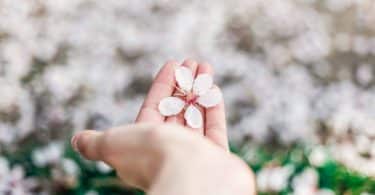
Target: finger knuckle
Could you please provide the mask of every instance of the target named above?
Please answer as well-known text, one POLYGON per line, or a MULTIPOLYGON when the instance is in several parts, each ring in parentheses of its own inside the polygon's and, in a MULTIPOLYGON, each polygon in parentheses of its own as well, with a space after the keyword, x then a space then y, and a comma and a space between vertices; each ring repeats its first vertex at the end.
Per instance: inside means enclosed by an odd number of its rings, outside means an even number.
POLYGON ((145 130, 145 138, 147 142, 155 144, 158 144, 162 142, 163 132, 162 132, 164 128, 163 127, 162 125, 151 126, 146 132, 145 130))

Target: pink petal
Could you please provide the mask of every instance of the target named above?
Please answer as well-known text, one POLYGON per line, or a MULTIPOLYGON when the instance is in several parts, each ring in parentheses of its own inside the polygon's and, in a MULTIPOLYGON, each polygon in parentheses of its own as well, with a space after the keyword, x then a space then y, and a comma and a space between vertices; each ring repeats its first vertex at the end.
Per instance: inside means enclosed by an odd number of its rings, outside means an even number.
POLYGON ((186 110, 184 116, 185 119, 187 123, 187 125, 193 128, 201 128, 203 125, 203 118, 201 112, 200 113, 199 109, 192 105, 190 105, 186 110))
POLYGON ((181 112, 185 105, 185 102, 180 99, 176 97, 166 97, 160 101, 158 108, 159 108, 159 112, 164 116, 170 116, 175 115, 181 112))
POLYGON ((193 90, 194 94, 199 95, 201 95, 207 92, 212 87, 213 83, 213 79, 211 75, 207 74, 201 74, 196 77, 196 78, 193 85, 193 90))
POLYGON ((222 95, 219 89, 217 88, 212 88, 206 93, 200 96, 197 100, 198 103, 202 106, 206 108, 212 107, 218 105, 222 100, 222 95))
POLYGON ((183 66, 179 66, 181 67, 176 68, 175 72, 175 76, 178 86, 183 90, 187 92, 190 92, 192 88, 193 84, 193 76, 192 71, 188 68, 183 66))

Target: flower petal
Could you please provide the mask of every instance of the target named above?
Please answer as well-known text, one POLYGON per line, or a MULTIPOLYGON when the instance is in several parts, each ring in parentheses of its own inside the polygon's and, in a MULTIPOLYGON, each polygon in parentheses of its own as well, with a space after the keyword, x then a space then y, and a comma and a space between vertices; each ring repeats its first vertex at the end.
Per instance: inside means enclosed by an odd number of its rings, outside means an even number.
POLYGON ((181 67, 176 68, 175 73, 175 77, 178 84, 181 89, 187 92, 190 92, 192 88, 193 84, 193 76, 192 71, 188 68, 183 66, 179 66, 181 67))
POLYGON ((158 108, 159 108, 159 112, 164 116, 170 116, 175 115, 181 112, 185 105, 185 102, 182 100, 176 97, 166 97, 160 101, 158 108))
POLYGON ((186 110, 184 116, 185 119, 187 123, 187 125, 193 128, 201 128, 203 125, 203 119, 202 114, 199 110, 199 109, 192 105, 190 105, 186 110))
POLYGON ((219 89, 215 87, 215 88, 210 89, 208 92, 200 96, 197 100, 198 103, 202 106, 206 108, 212 107, 217 105, 218 104, 219 104, 222 99, 222 94, 219 89))
POLYGON ((207 92, 212 87, 213 83, 213 79, 211 75, 209 74, 199 74, 196 78, 193 85, 193 90, 194 94, 199 95, 201 95, 207 92))

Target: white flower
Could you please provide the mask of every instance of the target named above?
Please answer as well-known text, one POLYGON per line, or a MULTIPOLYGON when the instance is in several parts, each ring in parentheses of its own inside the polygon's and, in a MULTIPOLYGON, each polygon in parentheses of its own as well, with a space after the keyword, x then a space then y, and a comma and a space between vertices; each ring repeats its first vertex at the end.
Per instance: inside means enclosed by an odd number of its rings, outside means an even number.
POLYGON ((213 87, 213 80, 211 75, 207 74, 200 74, 194 79, 192 72, 189 68, 181 66, 175 70, 175 76, 177 83, 179 87, 175 87, 179 93, 176 95, 180 97, 167 97, 161 100, 159 104, 159 109, 160 113, 164 116, 171 116, 175 115, 179 113, 187 106, 184 117, 188 125, 193 128, 199 128, 203 126, 203 117, 196 104, 198 104, 206 108, 214 107, 221 101, 222 97, 221 93, 217 88, 213 87))
POLYGON ((74 161, 71 159, 67 158, 63 158, 61 161, 61 166, 64 171, 67 175, 70 175, 76 177, 80 174, 80 168, 78 164, 74 161))
POLYGON ((363 85, 367 85, 370 84, 373 79, 374 76, 372 72, 373 72, 373 66, 370 64, 363 64, 359 66, 356 72, 356 77, 359 83, 363 85))
POLYGON ((88 191, 84 194, 87 195, 99 195, 99 193, 93 190, 89 190, 91 191, 88 191))
POLYGON ((58 142, 53 142, 42 148, 38 148, 33 151, 31 157, 33 163, 38 167, 44 167, 50 164, 53 164, 59 162, 63 154, 63 152, 64 148, 62 144, 58 142))
POLYGON ((313 165, 319 167, 323 165, 327 162, 328 157, 326 151, 322 148, 324 147, 319 146, 319 147, 314 148, 311 152, 308 157, 309 162, 313 165))
POLYGON ((370 152, 371 146, 371 141, 368 136, 363 135, 359 135, 354 137, 354 145, 358 152, 361 153, 366 153, 370 152))
POLYGON ((367 192, 363 192, 359 195, 374 195, 371 193, 367 192))
POLYGON ((293 195, 333 195, 335 194, 332 190, 323 188, 321 189, 318 188, 318 182, 319 178, 318 174, 315 169, 310 168, 306 168, 305 170, 294 178, 293 177, 292 185, 293 191, 293 195))
POLYGON ((286 165, 288 166, 280 167, 267 167, 258 172, 257 177, 257 183, 258 187, 261 192, 277 192, 281 191, 286 188, 288 184, 288 180, 290 176, 294 171, 294 167, 291 165, 286 165))
POLYGON ((0 156, 0 194, 17 194, 22 195, 31 194, 30 190, 36 186, 38 185, 35 179, 33 178, 27 178, 25 177, 25 173, 23 167, 19 166, 15 166, 11 168, 7 159, 3 157, 0 156))
POLYGON ((318 174, 315 169, 310 168, 306 168, 303 172, 295 177, 292 182, 292 187, 294 191, 293 195, 316 195, 318 180, 318 174))

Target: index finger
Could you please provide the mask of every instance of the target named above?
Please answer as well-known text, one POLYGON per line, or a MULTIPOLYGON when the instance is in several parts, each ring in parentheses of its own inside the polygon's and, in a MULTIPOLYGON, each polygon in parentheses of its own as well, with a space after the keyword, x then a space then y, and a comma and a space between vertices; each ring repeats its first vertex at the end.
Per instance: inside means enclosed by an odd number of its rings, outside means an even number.
MULTIPOLYGON (((205 111, 205 128, 204 135, 209 139, 226 150, 229 150, 227 133, 226 120, 225 112, 224 101, 222 100, 219 105, 216 106, 211 108, 206 108, 205 111)), ((211 65, 207 63, 203 63, 199 65, 201 72, 204 72, 213 74, 213 69, 211 65)), ((219 87, 215 86, 213 87, 217 88, 219 87)))
POLYGON ((158 109, 158 105, 161 100, 166 97, 171 96, 174 90, 175 83, 174 74, 174 69, 179 64, 175 61, 168 61, 162 68, 157 75, 141 108, 141 109, 136 119, 136 123, 141 122, 164 122, 165 117, 160 114, 158 109))

